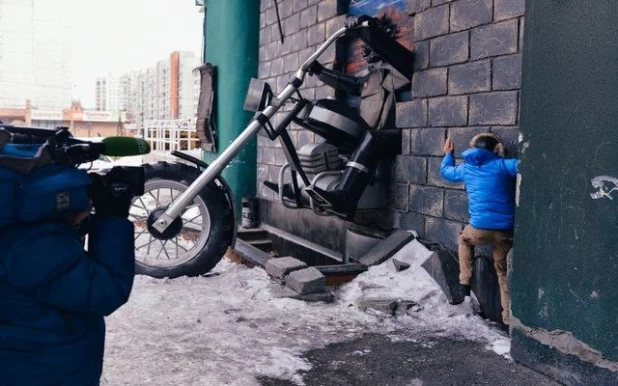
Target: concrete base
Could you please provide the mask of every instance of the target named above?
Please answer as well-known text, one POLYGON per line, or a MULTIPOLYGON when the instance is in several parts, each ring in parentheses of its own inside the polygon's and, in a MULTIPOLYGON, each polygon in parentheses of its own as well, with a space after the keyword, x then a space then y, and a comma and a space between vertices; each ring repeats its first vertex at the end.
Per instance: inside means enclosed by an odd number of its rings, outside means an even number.
POLYGON ((268 274, 276 278, 280 279, 284 279, 290 272, 301 269, 307 268, 306 263, 292 257, 285 257, 273 258, 269 259, 266 264, 265 269, 268 274))
MULTIPOLYGON (((345 233, 346 225, 344 221, 332 216, 319 216, 308 210, 297 210, 285 208, 281 203, 264 199, 258 197, 259 203, 258 207, 259 214, 262 224, 266 224, 278 229, 284 230, 288 233, 317 244, 334 251, 343 251, 345 244, 345 233)), ((279 251, 283 255, 291 255, 304 261, 302 257, 298 255, 284 251, 279 251)))
POLYGON ((287 287, 292 289, 301 295, 304 295, 316 293, 322 293, 327 291, 325 277, 321 272, 314 267, 309 267, 293 271, 285 277, 285 282, 287 287))
POLYGON ((380 237, 380 236, 363 232, 360 229, 348 228, 345 235, 345 258, 349 261, 357 261, 370 250, 385 239, 386 235, 380 237))
POLYGON ((380 264, 390 258, 409 242, 415 238, 415 236, 412 232, 404 231, 396 231, 384 240, 377 244, 359 259, 359 262, 368 266, 380 264))
POLYGON ((466 296, 462 287, 459 283, 459 264, 455 257, 447 251, 443 249, 436 251, 421 265, 436 282, 441 288, 450 304, 459 304, 463 302, 466 296))
POLYGON ((573 355, 564 353, 529 336, 519 328, 511 328, 511 350, 510 354, 515 361, 521 363, 549 376, 569 386, 584 386, 597 385, 601 386, 618 385, 618 373, 595 365, 589 362, 584 361, 573 355))

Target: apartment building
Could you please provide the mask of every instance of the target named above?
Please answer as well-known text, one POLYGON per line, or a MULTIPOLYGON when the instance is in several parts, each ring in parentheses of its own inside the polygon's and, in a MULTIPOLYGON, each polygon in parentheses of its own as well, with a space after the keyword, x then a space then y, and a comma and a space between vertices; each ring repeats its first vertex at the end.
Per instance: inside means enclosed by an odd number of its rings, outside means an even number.
POLYGON ((191 119, 197 117, 197 106, 199 98, 200 84, 199 74, 195 70, 201 63, 200 59, 191 52, 179 52, 179 59, 178 84, 178 119, 191 119))
POLYGON ((118 76, 111 74, 105 77, 98 77, 95 82, 95 107, 97 111, 127 111, 129 98, 131 92, 132 80, 130 74, 125 74, 118 76))
POLYGON ((202 63, 195 53, 186 51, 174 51, 165 59, 158 62, 152 67, 142 71, 134 71, 119 76, 109 75, 96 80, 96 92, 97 110, 120 111, 126 111, 128 120, 141 128, 145 121, 159 120, 192 119, 196 118, 200 81, 199 74, 194 70, 202 63))

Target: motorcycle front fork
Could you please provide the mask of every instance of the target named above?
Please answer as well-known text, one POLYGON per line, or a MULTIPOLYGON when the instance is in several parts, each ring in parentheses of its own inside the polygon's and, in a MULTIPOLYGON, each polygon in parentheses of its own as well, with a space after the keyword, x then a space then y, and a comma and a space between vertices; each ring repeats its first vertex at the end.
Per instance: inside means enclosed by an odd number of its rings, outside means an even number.
POLYGON ((272 103, 262 111, 258 113, 244 131, 235 139, 190 186, 154 221, 153 227, 162 234, 195 198, 203 188, 213 181, 243 148, 290 98, 296 93, 303 82, 311 63, 317 60, 337 39, 345 34, 347 26, 338 30, 323 43, 304 63, 284 89, 274 98, 272 103))
POLYGON ((270 105, 256 116, 242 133, 211 163, 185 191, 176 198, 173 202, 156 220, 152 225, 156 230, 163 233, 170 225, 184 210, 207 185, 216 178, 244 147, 248 142, 252 140, 263 127, 264 120, 270 120, 280 108, 282 104, 290 98, 297 90, 297 86, 290 83, 286 87, 276 98, 279 103, 274 105, 270 105))

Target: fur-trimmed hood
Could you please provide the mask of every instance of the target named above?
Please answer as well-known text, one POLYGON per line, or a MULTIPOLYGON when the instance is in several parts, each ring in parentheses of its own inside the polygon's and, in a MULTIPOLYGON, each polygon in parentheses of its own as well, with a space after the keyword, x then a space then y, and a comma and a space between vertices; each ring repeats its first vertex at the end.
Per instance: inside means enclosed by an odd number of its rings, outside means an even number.
POLYGON ((498 143, 495 148, 493 152, 499 156, 499 157, 504 158, 507 156, 507 150, 506 145, 502 139, 494 133, 479 133, 472 138, 469 144, 469 148, 474 148, 477 141, 481 138, 485 137, 494 138, 498 143))
POLYGON ((498 154, 485 149, 479 148, 471 148, 466 150, 461 154, 466 163, 472 165, 479 166, 496 159, 500 158, 498 154))

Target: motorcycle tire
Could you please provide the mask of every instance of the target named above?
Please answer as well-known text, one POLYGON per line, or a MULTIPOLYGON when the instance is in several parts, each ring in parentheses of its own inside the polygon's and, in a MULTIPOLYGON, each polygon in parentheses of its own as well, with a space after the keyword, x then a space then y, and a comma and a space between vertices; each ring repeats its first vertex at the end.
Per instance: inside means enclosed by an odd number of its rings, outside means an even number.
POLYGON ((235 224, 232 204, 225 192, 225 187, 212 182, 205 187, 188 207, 181 214, 182 228, 179 234, 168 240, 157 239, 148 231, 147 218, 154 209, 166 207, 199 176, 199 169, 180 163, 157 162, 159 163, 143 165, 145 173, 145 194, 134 199, 129 218, 135 223, 136 273, 158 278, 174 278, 182 276, 197 276, 210 271, 221 259, 233 242, 235 224))

